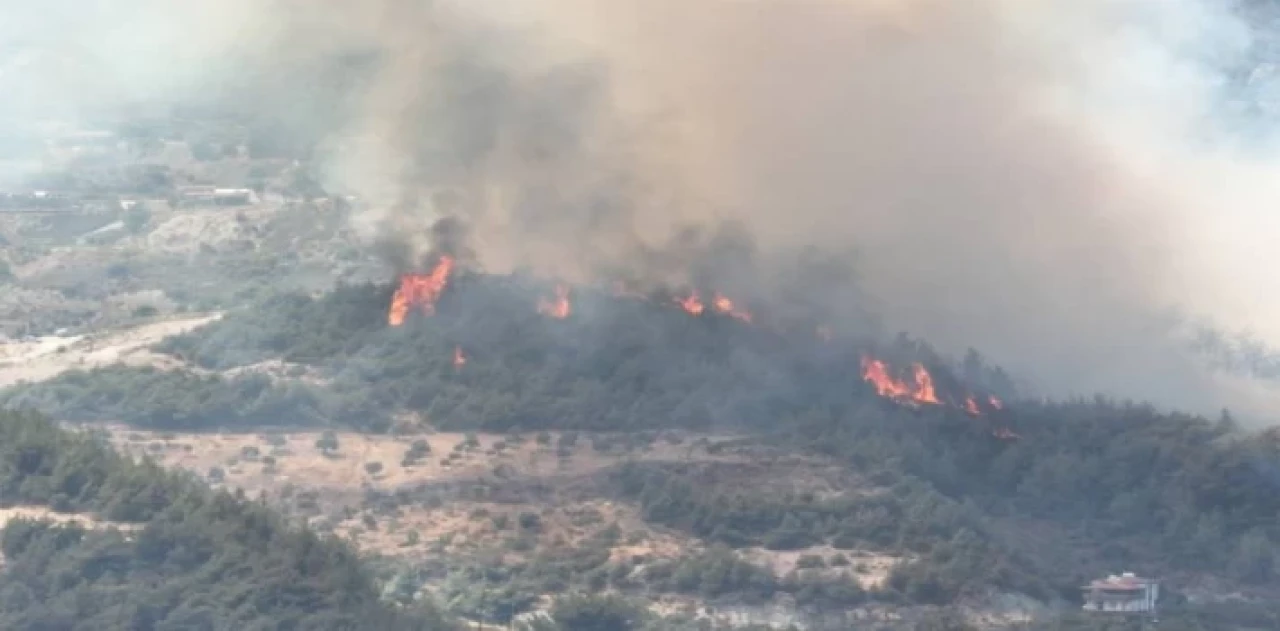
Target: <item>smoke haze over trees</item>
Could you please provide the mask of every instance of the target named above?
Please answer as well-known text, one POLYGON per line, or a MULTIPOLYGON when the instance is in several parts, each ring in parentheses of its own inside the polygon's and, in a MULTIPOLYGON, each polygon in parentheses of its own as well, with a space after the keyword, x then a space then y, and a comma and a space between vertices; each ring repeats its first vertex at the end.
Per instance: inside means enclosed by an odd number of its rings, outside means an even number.
POLYGON ((1246 282, 1259 266, 1236 265, 1222 239, 1248 239, 1252 211, 1268 199, 1252 163, 1217 144, 1191 146, 1220 110, 1219 76, 1255 59, 1247 25, 1217 3, 1180 0, 1149 10, 1130 0, 1061 3, 799 0, 712 3, 573 0, 457 2, 296 3, 290 0, 165 4, 136 0, 93 11, 68 1, 33 10, 11 5, 20 61, 7 76, 31 99, 45 98, 88 116, 148 102, 222 103, 274 137, 270 143, 320 158, 327 188, 358 193, 371 204, 359 221, 378 248, 424 252, 431 224, 444 214, 466 217, 479 261, 494 270, 523 266, 578 279, 620 269, 668 282, 674 274, 643 264, 687 227, 735 221, 763 254, 817 247, 843 254, 856 249, 864 285, 889 323, 955 349, 973 345, 1028 373, 1049 393, 1111 391, 1210 410, 1224 402, 1220 388, 1174 338, 1182 333, 1171 313, 1206 314, 1235 329, 1274 321, 1246 282), (1226 218, 1209 233, 1202 223, 1210 213, 1226 218))
MULTIPOLYGON (((585 280, 620 271, 672 283, 690 271, 653 269, 682 230, 733 222, 763 258, 813 247, 855 257, 864 288, 885 320, 955 351, 974 345, 1028 376, 1047 394, 1111 392, 1209 411, 1226 403, 1256 411, 1270 410, 1270 394, 1210 373, 1184 343, 1187 316, 1272 338, 1280 306, 1258 296, 1266 208, 1274 207, 1266 148, 1243 152, 1224 124, 1227 103, 1242 96, 1227 79, 1249 73, 1270 36, 1262 19, 1245 22, 1224 3, 1181 0, 1151 6, 1129 0, 1076 2, 765 0, 735 3, 553 1, 309 3, 305 11, 279 0, 157 7, 138 1, 109 14, 46 12, 27 40, 64 52, 46 33, 93 33, 105 23, 127 23, 133 46, 113 49, 94 39, 76 57, 106 66, 132 93, 100 95, 100 104, 164 98, 224 103, 319 161, 321 180, 330 191, 359 193, 369 205, 356 222, 386 252, 425 254, 432 223, 444 215, 461 217, 471 226, 469 247, 489 270, 529 266, 545 274, 585 280), (173 60, 136 56, 143 43, 174 46, 173 60)), ((757 270, 719 270, 775 294, 776 282, 752 277, 757 270)), ((866 308, 865 301, 832 301, 843 309, 866 308)))

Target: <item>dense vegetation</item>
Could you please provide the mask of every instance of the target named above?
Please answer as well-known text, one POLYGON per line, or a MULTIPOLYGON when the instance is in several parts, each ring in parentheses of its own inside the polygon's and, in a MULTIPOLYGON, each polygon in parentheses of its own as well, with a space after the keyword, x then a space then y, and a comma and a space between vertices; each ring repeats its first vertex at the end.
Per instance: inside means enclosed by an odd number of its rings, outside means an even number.
POLYGON ((111 522, 108 529, 14 518, 0 532, 4 564, 0 577, 0 627, 7 629, 152 629, 157 630, 274 629, 443 629, 451 627, 428 609, 398 610, 380 602, 373 580, 346 546, 291 527, 262 505, 222 492, 215 493, 187 477, 121 457, 88 434, 71 434, 32 414, 0 413, 0 501, 7 505, 51 506, 55 511, 87 514, 111 522))
MULTIPOLYGON (((141 369, 71 373, 58 380, 7 395, 7 404, 39 407, 61 417, 114 414, 147 427, 188 427, 203 420, 219 425, 261 422, 260 414, 226 410, 223 401, 246 398, 256 407, 268 408, 282 422, 330 421, 375 430, 386 428, 391 411, 407 408, 425 412, 438 427, 494 430, 548 428, 613 429, 726 426, 773 427, 781 419, 811 410, 842 409, 870 400, 870 389, 861 382, 858 349, 826 346, 807 327, 805 340, 746 327, 727 317, 691 318, 668 303, 616 299, 599 293, 576 296, 575 308, 591 316, 556 322, 536 315, 537 288, 519 279, 464 278, 434 318, 391 329, 385 323, 390 289, 368 285, 345 287, 323 298, 292 294, 274 297, 250 312, 234 315, 195 334, 173 338, 159 348, 206 369, 225 369, 279 357, 319 372, 325 394, 301 386, 290 391, 297 404, 276 406, 256 381, 160 376, 141 369), (174 384, 183 386, 170 394, 127 402, 124 392, 167 393, 174 384), (455 348, 470 358, 464 371, 452 365, 455 348), (185 412, 170 420, 172 409, 185 412)), ((1007 379, 976 361, 966 364, 966 380, 1008 395, 1007 379)), ((928 350, 905 340, 892 352, 914 356, 928 350)), ((958 389, 957 378, 939 372, 943 388, 958 389)))
POLYGON ((611 479, 617 493, 640 503, 647 519, 726 545, 796 549, 815 544, 903 550, 920 560, 899 568, 889 587, 908 602, 950 602, 993 586, 1046 599, 1078 597, 1076 585, 1095 574, 1126 569, 1163 576, 1182 571, 1208 572, 1264 593, 1280 585, 1277 562, 1280 442, 1274 435, 1247 435, 1224 418, 1211 420, 1100 399, 1047 404, 1018 400, 1007 376, 972 354, 959 364, 946 361, 924 344, 903 338, 874 352, 898 367, 917 360, 929 367, 944 399, 954 400, 969 392, 992 393, 1011 400, 1007 408, 975 419, 949 406, 910 410, 879 398, 859 377, 863 345, 818 339, 809 325, 748 325, 714 313, 692 318, 663 299, 644 301, 582 290, 574 293, 574 314, 564 321, 539 316, 532 306, 549 289, 527 279, 463 276, 456 279, 431 318, 415 317, 398 329, 384 323, 389 287, 348 286, 326 296, 282 295, 195 333, 171 339, 160 348, 204 369, 228 369, 280 357, 307 379, 217 378, 119 368, 70 375, 5 393, 3 400, 74 418, 110 416, 153 427, 195 427, 276 423, 346 424, 375 431, 389 428, 391 412, 415 409, 440 428, 502 430, 575 429, 637 431, 666 427, 731 430, 764 436, 772 443, 833 456, 891 493, 863 499, 752 495, 704 484, 690 470, 627 468, 611 479), (454 349, 465 351, 467 364, 454 366, 454 349), (993 436, 996 429, 1012 429, 1019 438, 993 436))
POLYGON ((268 376, 257 374, 228 377, 147 368, 127 369, 111 367, 84 371, 72 371, 51 382, 30 389, 15 391, 9 396, 0 395, 0 403, 14 407, 46 410, 65 420, 123 419, 138 427, 190 430, 210 430, 222 427, 248 427, 322 424, 333 418, 368 418, 374 412, 350 407, 354 401, 335 396, 321 389, 294 382, 276 383, 268 376))

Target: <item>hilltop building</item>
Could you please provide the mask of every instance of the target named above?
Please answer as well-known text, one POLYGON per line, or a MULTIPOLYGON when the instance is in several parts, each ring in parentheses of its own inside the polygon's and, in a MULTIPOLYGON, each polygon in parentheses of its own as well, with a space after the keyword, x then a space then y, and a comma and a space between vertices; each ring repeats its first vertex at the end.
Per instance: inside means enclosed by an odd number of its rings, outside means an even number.
POLYGON ((179 189, 179 193, 182 201, 187 204, 200 205, 237 206, 256 204, 260 201, 253 189, 233 188, 217 188, 213 186, 187 186, 179 189))
POLYGON ((1124 573, 1120 575, 1111 575, 1104 579, 1095 580, 1083 587, 1084 593, 1084 609, 1089 611, 1137 613, 1154 612, 1159 594, 1159 586, 1157 580, 1139 577, 1132 573, 1124 573))

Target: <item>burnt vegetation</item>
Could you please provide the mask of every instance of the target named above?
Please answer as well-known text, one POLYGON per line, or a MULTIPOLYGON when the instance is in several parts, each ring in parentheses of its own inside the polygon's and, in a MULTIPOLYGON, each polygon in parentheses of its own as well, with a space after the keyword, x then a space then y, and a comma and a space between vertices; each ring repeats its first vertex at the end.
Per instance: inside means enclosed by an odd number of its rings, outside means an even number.
MULTIPOLYGON (((1097 398, 1048 403, 1019 400, 1011 378, 973 353, 957 363, 904 336, 882 348, 815 334, 815 322, 772 322, 762 312, 753 324, 710 311, 694 318, 661 294, 642 299, 575 287, 571 314, 563 319, 541 316, 534 306, 551 288, 531 278, 459 274, 427 318, 414 312, 400 328, 387 326, 390 286, 348 285, 322 297, 285 293, 158 348, 193 365, 191 372, 118 367, 69 373, 48 382, 15 388, 0 396, 0 404, 40 408, 61 419, 120 419, 144 427, 198 430, 241 425, 349 426, 368 431, 388 431, 395 411, 419 411, 438 429, 499 431, 569 430, 635 432, 668 428, 721 431, 837 460, 883 491, 872 495, 777 493, 720 485, 689 466, 629 464, 610 473, 609 492, 639 505, 646 520, 727 548, 888 550, 914 560, 898 566, 883 587, 870 592, 845 581, 769 577, 710 556, 705 570, 697 559, 650 574, 646 588, 755 600, 778 591, 791 592, 801 604, 842 605, 866 601, 948 604, 998 588, 1049 602, 1075 600, 1083 580, 1121 567, 1168 578, 1169 603, 1178 603, 1179 578, 1207 574, 1225 579, 1252 595, 1270 594, 1280 587, 1276 542, 1280 541, 1280 438, 1241 432, 1225 412, 1219 420, 1159 411, 1150 405, 1097 398), (861 377, 860 359, 869 351, 896 367, 927 365, 944 405, 904 406, 880 397, 861 377), (274 359, 292 363, 302 379, 215 375, 220 371, 274 359), (1007 404, 974 417, 959 406, 968 393, 997 395, 1007 404), (466 365, 455 363, 455 349, 465 350, 466 365)), ((508 597, 524 604, 544 583, 545 566, 478 574, 498 584, 520 575, 530 589, 508 597)), ((602 575, 582 584, 583 574, 561 586, 636 588, 625 571, 597 564, 577 571, 602 575)))

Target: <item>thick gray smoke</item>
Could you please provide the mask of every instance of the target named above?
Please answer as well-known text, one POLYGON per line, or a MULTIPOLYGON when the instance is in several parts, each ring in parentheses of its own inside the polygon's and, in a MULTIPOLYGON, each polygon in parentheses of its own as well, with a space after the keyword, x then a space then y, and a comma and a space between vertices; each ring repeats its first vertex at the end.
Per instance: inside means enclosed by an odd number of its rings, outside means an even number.
MULTIPOLYGON (((422 255, 432 244, 430 225, 443 216, 461 217, 478 264, 497 270, 525 267, 576 280, 629 273, 668 283, 756 285, 761 299, 825 281, 776 263, 813 248, 856 260, 861 285, 891 329, 904 329, 956 352, 970 345, 1029 378, 1046 394, 1107 392, 1206 411, 1225 405, 1264 412, 1275 409, 1266 391, 1210 374, 1182 341, 1190 315, 1280 341, 1280 306, 1266 289, 1280 253, 1269 251, 1276 225, 1270 210, 1280 205, 1269 146, 1243 153, 1223 135, 1227 83, 1254 48, 1253 32, 1224 3, 1207 0, 880 0, 544 0, 317 2, 277 2, 219 2, 216 34, 185 45, 185 58, 235 59, 217 66, 219 86, 257 95, 251 102, 283 114, 300 105, 298 76, 313 77, 339 61, 361 69, 346 87, 305 103, 329 188, 357 193, 370 204, 358 227, 405 262, 422 255)), ((868 297, 832 287, 831 318, 863 321, 868 297)), ((197 2, 152 7, 152 22, 192 23, 197 2)), ((167 67, 133 72, 190 91, 191 77, 167 67)))
MULTIPOLYGON (((1253 227, 1265 192, 1234 187, 1262 185, 1251 165, 1208 137, 1221 110, 1223 70, 1247 52, 1248 32, 1236 17, 1199 2, 1138 3, 1121 0, 1079 2, 766 0, 729 2, 547 0, 534 5, 493 2, 466 11, 437 7, 434 15, 452 20, 447 37, 414 39, 414 53, 379 77, 368 119, 399 142, 380 146, 402 181, 378 190, 409 192, 412 208, 423 209, 416 187, 458 186, 478 233, 480 258, 491 266, 528 265, 559 275, 589 274, 607 263, 635 264, 635 250, 655 251, 679 273, 694 266, 669 254, 668 236, 684 227, 731 220, 750 236, 756 256, 808 247, 858 252, 863 281, 889 323, 955 350, 972 344, 1056 394, 1109 391, 1207 411, 1224 404, 1253 407, 1184 350, 1181 314, 1206 314, 1237 327, 1257 324, 1218 309, 1226 301, 1254 298, 1222 289, 1243 266, 1228 259, 1240 235, 1210 241, 1233 224, 1253 227)), ((407 216, 401 207, 382 205, 394 219, 407 216)))

